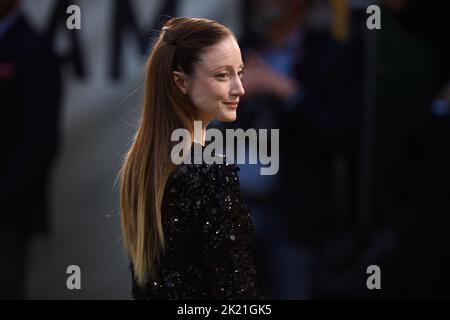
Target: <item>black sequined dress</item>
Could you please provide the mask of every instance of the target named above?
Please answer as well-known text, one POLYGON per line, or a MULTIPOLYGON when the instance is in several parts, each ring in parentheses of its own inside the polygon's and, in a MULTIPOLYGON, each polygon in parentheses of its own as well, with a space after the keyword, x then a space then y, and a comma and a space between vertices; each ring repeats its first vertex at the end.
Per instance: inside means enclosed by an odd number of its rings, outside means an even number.
POLYGON ((238 175, 239 167, 224 162, 224 164, 181 164, 175 169, 166 186, 162 209, 164 232, 166 243, 166 253, 162 258, 157 279, 148 280, 144 286, 139 286, 134 279, 134 273, 131 263, 130 268, 133 276, 132 289, 132 299, 261 299, 256 283, 255 270, 251 250, 252 233, 254 228, 248 207, 241 194, 238 175))

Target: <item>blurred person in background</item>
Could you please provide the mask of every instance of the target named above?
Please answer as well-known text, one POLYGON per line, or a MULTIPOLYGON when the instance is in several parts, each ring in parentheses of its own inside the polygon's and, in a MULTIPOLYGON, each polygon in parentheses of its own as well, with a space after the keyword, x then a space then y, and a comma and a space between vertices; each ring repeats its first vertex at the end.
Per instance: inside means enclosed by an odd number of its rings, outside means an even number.
POLYGON ((55 55, 49 42, 45 37, 37 34, 29 24, 20 10, 20 0, 1 0, 0 5, 0 102, 3 122, 0 128, 1 145, 3 151, 0 160, 0 210, 2 217, 0 228, 0 249, 2 256, 0 267, 0 299, 25 299, 26 283, 27 259, 31 237, 35 232, 48 232, 48 196, 47 191, 51 168, 57 148, 59 138, 58 127, 61 87, 58 59, 55 55))
POLYGON ((257 264, 261 280, 269 297, 284 299, 304 299, 314 297, 313 266, 319 247, 350 226, 355 218, 356 159, 358 150, 357 132, 358 128, 358 60, 352 62, 351 50, 348 45, 333 39, 328 21, 331 14, 324 1, 311 3, 301 0, 253 0, 246 2, 245 32, 240 41, 247 64, 243 80, 246 90, 238 120, 231 126, 242 128, 280 128, 280 171, 278 176, 259 176, 259 171, 248 165, 241 169, 243 190, 249 196, 256 227, 257 243, 257 264), (340 193, 336 186, 336 161, 343 158, 350 171, 346 181, 345 212, 340 212, 336 200, 340 193))
POLYGON ((377 226, 391 226, 399 235, 399 246, 395 256, 384 268, 384 296, 399 298, 450 298, 450 278, 447 271, 450 266, 450 256, 448 248, 450 224, 450 183, 450 148, 449 139, 450 127, 447 89, 449 77, 449 54, 447 25, 448 1, 425 2, 414 0, 385 0, 381 2, 382 16, 382 26, 377 35, 377 87, 375 100, 373 161, 374 165, 373 194, 373 224, 377 226))

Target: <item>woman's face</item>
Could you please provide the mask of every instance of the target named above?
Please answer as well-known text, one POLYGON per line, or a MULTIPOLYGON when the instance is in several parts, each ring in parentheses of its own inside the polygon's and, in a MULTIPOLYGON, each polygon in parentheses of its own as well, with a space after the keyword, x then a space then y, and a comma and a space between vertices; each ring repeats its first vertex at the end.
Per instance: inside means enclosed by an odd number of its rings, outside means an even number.
POLYGON ((230 36, 215 45, 208 48, 200 55, 201 60, 196 65, 194 74, 191 76, 183 76, 184 80, 184 84, 180 88, 184 93, 189 95, 193 103, 197 108, 200 114, 202 120, 205 124, 209 123, 212 119, 217 119, 221 121, 230 122, 235 120, 239 99, 245 93, 241 81, 243 64, 240 49, 235 39, 230 36))

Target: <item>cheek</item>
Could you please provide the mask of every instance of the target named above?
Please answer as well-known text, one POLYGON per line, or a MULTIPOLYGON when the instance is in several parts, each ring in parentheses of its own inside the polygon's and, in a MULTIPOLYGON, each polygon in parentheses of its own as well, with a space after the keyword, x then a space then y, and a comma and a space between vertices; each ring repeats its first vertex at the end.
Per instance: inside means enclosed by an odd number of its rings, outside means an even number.
POLYGON ((226 100, 228 91, 225 84, 217 83, 200 83, 193 92, 193 100, 196 105, 200 107, 207 108, 215 107, 214 106, 221 101, 226 100))
POLYGON ((209 91, 209 92, 211 99, 216 101, 219 102, 227 99, 228 95, 228 88, 226 83, 221 83, 217 82, 210 86, 209 91))

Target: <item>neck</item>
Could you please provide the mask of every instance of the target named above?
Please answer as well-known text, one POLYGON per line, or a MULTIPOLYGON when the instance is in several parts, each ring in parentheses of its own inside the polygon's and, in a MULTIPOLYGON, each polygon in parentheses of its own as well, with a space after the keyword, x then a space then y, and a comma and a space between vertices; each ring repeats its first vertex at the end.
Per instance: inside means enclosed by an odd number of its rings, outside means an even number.
POLYGON ((201 144, 204 146, 205 145, 206 137, 206 130, 209 123, 210 122, 202 121, 195 121, 194 124, 194 142, 201 144))

